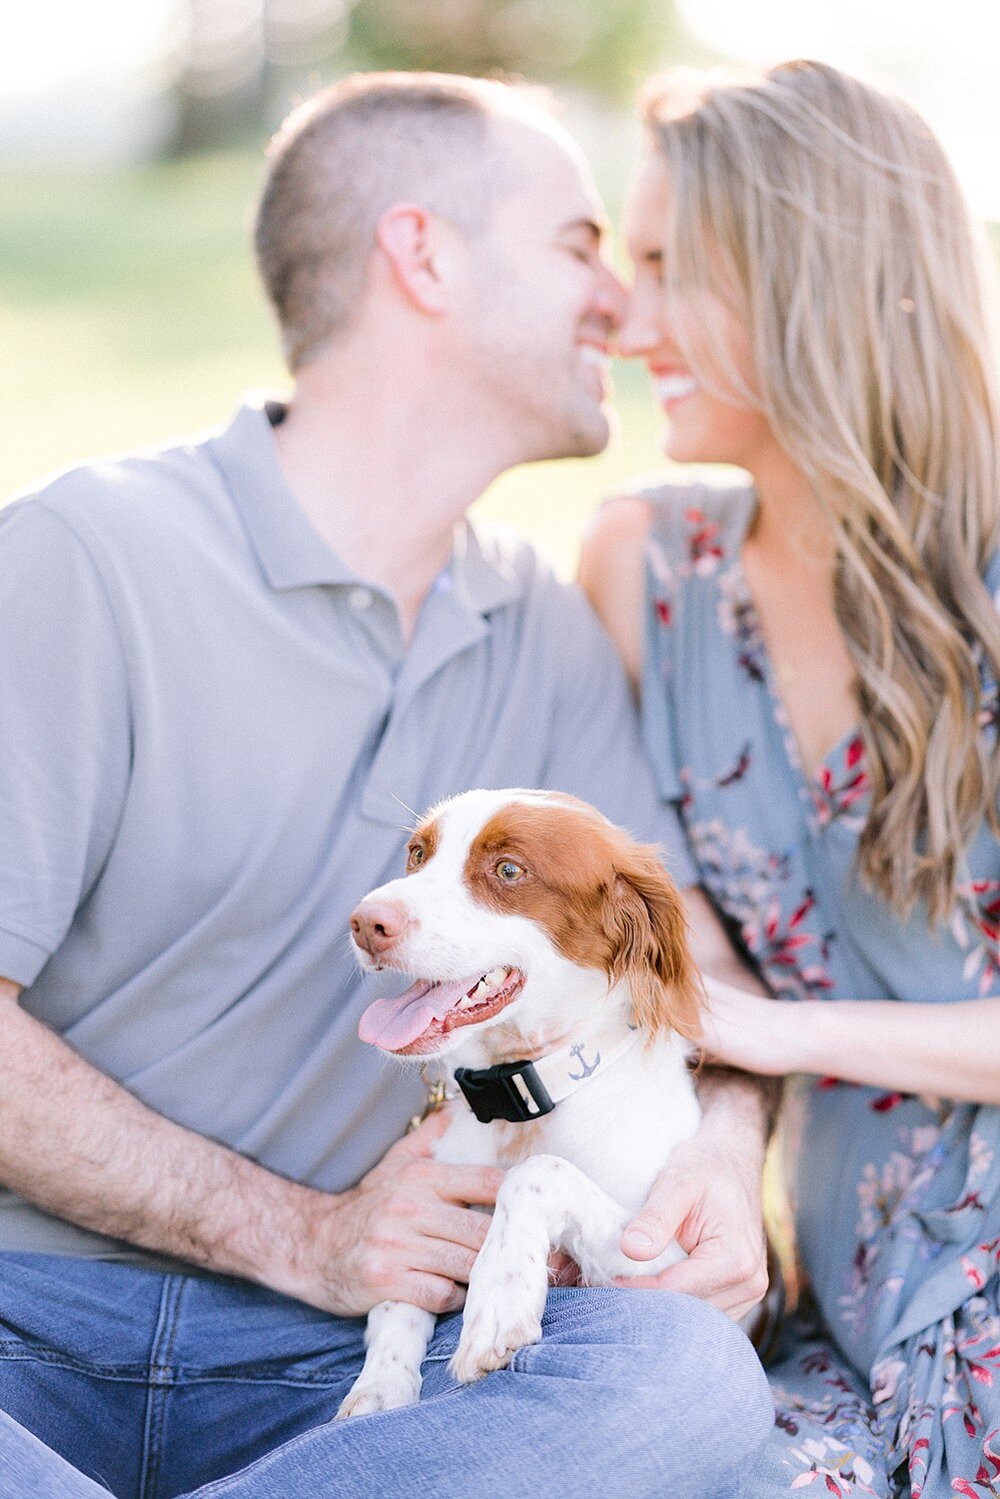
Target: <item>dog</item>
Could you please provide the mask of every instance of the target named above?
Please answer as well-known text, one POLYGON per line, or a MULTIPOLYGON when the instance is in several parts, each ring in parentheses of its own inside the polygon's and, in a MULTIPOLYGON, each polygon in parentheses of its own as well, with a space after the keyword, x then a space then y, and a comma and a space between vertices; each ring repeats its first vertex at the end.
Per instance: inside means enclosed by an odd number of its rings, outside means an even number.
MULTIPOLYGON (((351 915, 352 940, 363 971, 397 970, 417 981, 397 997, 376 1000, 360 1018, 359 1037, 397 1057, 437 1068, 446 1096, 456 1098, 452 1121, 434 1150, 438 1161, 508 1167, 469 1283, 460 1338, 450 1369, 460 1383, 506 1366, 518 1349, 540 1340, 550 1249, 564 1250, 579 1266, 581 1283, 597 1287, 640 1270, 618 1247, 622 1231, 641 1206, 672 1150, 696 1131, 701 1116, 686 1058, 697 1033, 702 989, 688 950, 682 901, 653 848, 638 844, 589 805, 561 792, 476 789, 438 805, 419 823, 408 844, 406 875, 368 894, 351 915)), ((364 1366, 337 1415, 344 1417, 397 1408, 419 1399, 421 1365, 436 1318, 403 1302, 382 1302, 369 1312, 364 1366)), ((684 1256, 676 1243, 641 1270, 651 1276, 684 1256)))

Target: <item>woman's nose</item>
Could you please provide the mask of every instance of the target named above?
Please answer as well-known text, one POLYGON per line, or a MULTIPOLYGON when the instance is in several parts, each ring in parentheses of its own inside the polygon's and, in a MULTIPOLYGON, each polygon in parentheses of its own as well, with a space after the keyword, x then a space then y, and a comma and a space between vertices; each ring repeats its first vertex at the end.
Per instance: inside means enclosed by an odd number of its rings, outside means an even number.
POLYGON ((648 353, 664 341, 665 333, 659 300, 646 291, 634 287, 628 297, 617 335, 617 351, 621 357, 640 357, 648 353))

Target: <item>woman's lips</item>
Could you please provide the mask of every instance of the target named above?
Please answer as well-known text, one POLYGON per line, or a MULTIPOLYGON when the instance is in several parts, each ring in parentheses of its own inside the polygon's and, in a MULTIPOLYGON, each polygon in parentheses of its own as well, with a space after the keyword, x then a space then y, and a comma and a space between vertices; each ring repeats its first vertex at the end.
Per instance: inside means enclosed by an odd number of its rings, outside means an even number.
POLYGON ((689 375, 676 373, 660 374, 654 372, 653 377, 655 390, 660 403, 667 408, 693 395, 699 388, 698 380, 689 375))

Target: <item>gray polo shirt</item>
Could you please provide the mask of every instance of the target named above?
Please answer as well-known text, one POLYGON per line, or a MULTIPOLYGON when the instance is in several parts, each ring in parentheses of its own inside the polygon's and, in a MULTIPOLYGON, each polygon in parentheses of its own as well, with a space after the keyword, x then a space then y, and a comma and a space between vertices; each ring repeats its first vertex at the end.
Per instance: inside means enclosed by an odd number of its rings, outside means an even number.
MULTIPOLYGON (((283 480, 266 408, 246 404, 226 429, 186 443, 70 471, 0 514, 0 974, 24 986, 23 1004, 84 1056, 161 1114, 234 1147, 277 1171, 324 1189, 343 1190, 382 1157, 422 1098, 420 1081, 357 1040, 358 1015, 392 980, 359 977, 346 942, 349 912, 364 892, 401 872, 407 825, 432 802, 471 786, 559 787, 587 798, 643 837, 666 844, 680 882, 693 878, 671 809, 657 802, 616 657, 577 591, 557 583, 528 546, 458 528, 452 562, 428 597, 407 651, 392 596, 344 566, 314 530, 283 480)), ((143 1259, 143 1253, 78 1229, 0 1191, 0 1248, 143 1259)))

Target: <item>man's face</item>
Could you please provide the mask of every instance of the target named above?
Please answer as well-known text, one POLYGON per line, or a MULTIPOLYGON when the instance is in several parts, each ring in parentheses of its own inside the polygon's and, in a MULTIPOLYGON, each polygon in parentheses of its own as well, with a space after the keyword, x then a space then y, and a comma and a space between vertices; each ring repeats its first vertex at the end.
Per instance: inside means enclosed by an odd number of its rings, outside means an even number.
POLYGON ((624 290, 602 255, 605 216, 590 173, 575 145, 561 134, 517 122, 497 124, 499 165, 512 188, 501 196, 486 232, 469 243, 471 275, 460 335, 477 392, 509 426, 520 461, 595 454, 605 448, 610 430, 606 404, 609 398, 608 345, 623 312, 624 290))

